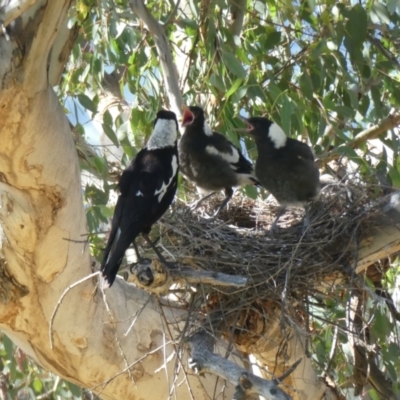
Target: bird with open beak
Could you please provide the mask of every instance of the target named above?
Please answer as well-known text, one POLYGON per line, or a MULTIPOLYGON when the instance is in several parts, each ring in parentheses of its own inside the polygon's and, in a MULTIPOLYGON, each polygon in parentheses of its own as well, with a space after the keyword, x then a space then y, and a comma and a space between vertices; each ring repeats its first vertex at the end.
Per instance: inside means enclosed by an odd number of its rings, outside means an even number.
MULTIPOLYGON (((182 126, 185 130, 179 143, 179 147, 180 169, 185 178, 192 182, 203 191, 212 192, 223 190, 225 191, 225 198, 212 217, 215 218, 232 197, 234 192, 232 188, 244 185, 251 184, 258 184, 253 172, 253 167, 250 161, 245 158, 239 148, 232 143, 223 135, 212 130, 206 120, 204 110, 197 106, 192 106, 188 107, 184 107, 182 126)), ((209 195, 197 201, 197 207, 202 200, 209 196, 209 195)))
POLYGON ((320 189, 319 171, 315 163, 313 153, 311 149, 308 145, 297 140, 287 137, 281 127, 277 124, 263 117, 253 117, 247 118, 239 116, 246 124, 246 128, 239 130, 253 137, 257 147, 258 155, 255 167, 255 174, 261 185, 271 193, 276 199, 280 203, 281 207, 271 229, 272 231, 275 227, 279 218, 285 211, 286 207, 292 205, 305 207, 306 211, 306 216, 304 220, 305 227, 309 224, 308 218, 307 203, 318 196, 320 189))

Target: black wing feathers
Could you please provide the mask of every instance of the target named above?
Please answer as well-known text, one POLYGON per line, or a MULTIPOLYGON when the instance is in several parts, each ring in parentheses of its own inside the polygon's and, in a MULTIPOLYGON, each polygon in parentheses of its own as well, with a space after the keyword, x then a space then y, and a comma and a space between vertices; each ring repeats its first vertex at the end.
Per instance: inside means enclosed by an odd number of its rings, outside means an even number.
POLYGON ((165 212, 173 200, 177 185, 177 153, 176 146, 152 150, 142 149, 121 176, 119 183, 120 194, 115 208, 110 236, 105 250, 101 270, 110 287, 114 281, 120 265, 127 249, 140 233, 148 233, 153 225, 165 212), (173 167, 175 161, 175 170, 173 167))

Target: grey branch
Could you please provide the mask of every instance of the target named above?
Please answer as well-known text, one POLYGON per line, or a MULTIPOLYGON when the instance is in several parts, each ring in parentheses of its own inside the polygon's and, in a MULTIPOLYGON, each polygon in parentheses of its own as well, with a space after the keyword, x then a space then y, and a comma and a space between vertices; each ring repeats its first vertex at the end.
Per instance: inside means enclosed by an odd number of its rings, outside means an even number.
POLYGON ((31 6, 35 4, 39 0, 12 0, 8 1, 0 1, 0 19, 5 26, 7 26, 13 21, 19 17, 27 11, 31 6))
POLYGON ((164 81, 169 99, 171 110, 175 112, 178 116, 182 116, 182 107, 183 103, 182 96, 179 86, 179 82, 178 73, 176 67, 165 31, 163 27, 151 14, 144 4, 142 0, 130 0, 129 4, 133 12, 143 21, 153 38, 155 42, 160 61, 164 81))
POLYGON ((213 353, 214 341, 213 337, 205 331, 199 331, 192 335, 188 342, 191 356, 189 360, 190 366, 195 372, 200 374, 209 373, 216 375, 232 383, 236 386, 235 400, 243 399, 252 394, 256 394, 270 400, 291 400, 291 397, 278 387, 276 382, 267 380, 254 375, 248 371, 223 357, 213 353))
POLYGON ((246 9, 246 0, 228 0, 230 7, 230 14, 231 18, 230 27, 231 33, 233 37, 232 49, 235 50, 239 43, 244 20, 245 13, 246 9))
POLYGON ((367 38, 370 43, 375 46, 382 55, 389 61, 394 65, 395 65, 398 70, 400 70, 400 64, 395 55, 385 48, 381 41, 379 39, 375 38, 369 34, 367 34, 367 38))
POLYGON ((142 262, 137 264, 132 264, 124 276, 125 280, 151 293, 162 295, 166 294, 170 289, 172 284, 197 284, 199 283, 219 286, 240 287, 244 287, 247 283, 247 277, 230 275, 222 273, 198 270, 194 270, 190 268, 176 265, 174 269, 170 268, 166 268, 157 260, 152 260, 146 259, 142 262))
MULTIPOLYGON (((373 139, 393 128, 397 127, 400 123, 400 114, 394 114, 396 115, 391 115, 382 121, 380 123, 362 131, 353 139, 349 141, 346 145, 353 148, 357 148, 361 144, 368 140, 373 139)), ((324 154, 321 154, 318 158, 317 163, 320 167, 327 164, 330 161, 339 158, 340 154, 338 152, 336 148, 324 154)))

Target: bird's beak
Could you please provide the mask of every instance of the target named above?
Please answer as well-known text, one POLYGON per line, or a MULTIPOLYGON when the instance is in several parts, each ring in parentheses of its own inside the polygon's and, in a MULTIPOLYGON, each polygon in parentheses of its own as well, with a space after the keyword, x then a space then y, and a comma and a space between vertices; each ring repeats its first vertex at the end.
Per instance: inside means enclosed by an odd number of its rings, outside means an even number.
POLYGON ((251 133, 251 132, 254 128, 254 126, 250 123, 248 119, 240 115, 238 115, 238 119, 239 118, 246 123, 246 128, 239 128, 235 129, 235 131, 245 133, 251 133))
POLYGON ((181 126, 184 127, 193 123, 194 119, 194 115, 187 106, 183 106, 183 114, 181 126))

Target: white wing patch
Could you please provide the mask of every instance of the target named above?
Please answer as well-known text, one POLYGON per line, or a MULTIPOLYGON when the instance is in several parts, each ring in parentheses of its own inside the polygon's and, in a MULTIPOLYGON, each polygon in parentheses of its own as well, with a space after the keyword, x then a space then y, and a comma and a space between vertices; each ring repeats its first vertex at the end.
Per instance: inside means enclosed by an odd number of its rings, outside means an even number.
POLYGON ((205 134, 208 136, 212 136, 213 134, 213 132, 211 128, 205 120, 204 122, 203 129, 205 134))
POLYGON ((232 164, 236 164, 239 161, 240 157, 239 151, 234 147, 232 146, 230 147, 231 151, 231 153, 221 152, 217 150, 214 146, 210 145, 205 149, 208 154, 212 155, 216 155, 222 158, 226 161, 232 164))
POLYGON ((284 132, 280 126, 275 123, 274 123, 270 126, 268 134, 276 149, 283 147, 286 144, 287 138, 284 132))
POLYGON ((161 189, 156 190, 154 194, 155 196, 158 195, 158 202, 160 203, 165 194, 169 187, 172 181, 176 175, 178 167, 178 161, 176 155, 174 155, 171 162, 172 164, 172 174, 168 182, 167 183, 163 182, 160 188, 161 189))
POLYGON ((177 139, 177 133, 176 122, 173 120, 162 119, 158 119, 155 124, 153 131, 149 140, 146 146, 148 150, 162 148, 170 146, 174 146, 177 139))
POLYGON ((144 196, 142 192, 139 190, 136 192, 136 196, 144 196))

